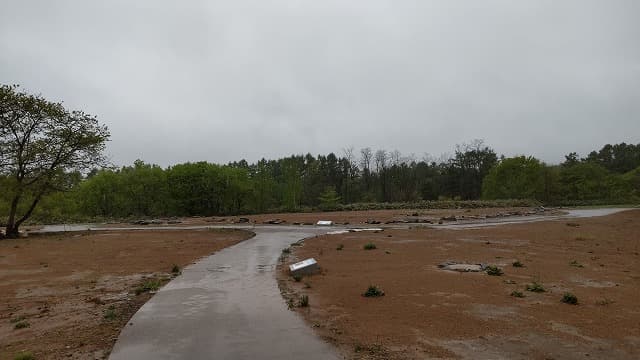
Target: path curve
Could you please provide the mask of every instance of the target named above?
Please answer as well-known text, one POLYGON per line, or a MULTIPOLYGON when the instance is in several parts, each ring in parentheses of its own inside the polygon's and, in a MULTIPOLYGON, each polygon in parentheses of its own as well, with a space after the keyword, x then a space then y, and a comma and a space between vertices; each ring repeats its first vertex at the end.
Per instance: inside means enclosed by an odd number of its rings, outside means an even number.
POLYGON ((319 339, 296 313, 288 310, 278 288, 274 272, 282 249, 292 243, 310 236, 326 233, 328 229, 291 227, 255 228, 255 237, 220 251, 184 269, 182 275, 171 281, 156 294, 135 314, 121 333, 110 356, 110 360, 150 359, 340 359, 333 347, 319 339))

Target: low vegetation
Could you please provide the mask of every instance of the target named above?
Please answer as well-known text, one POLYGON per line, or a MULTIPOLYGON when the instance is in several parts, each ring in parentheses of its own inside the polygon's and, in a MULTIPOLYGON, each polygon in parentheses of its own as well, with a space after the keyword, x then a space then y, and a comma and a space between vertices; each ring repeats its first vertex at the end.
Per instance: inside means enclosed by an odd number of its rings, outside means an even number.
POLYGON ((14 357, 14 360, 35 360, 35 358, 31 352, 21 352, 14 357))
POLYGON ((377 248, 375 244, 373 243, 366 243, 363 247, 364 250, 373 250, 377 248))
POLYGON ((513 297, 522 298, 526 297, 525 296, 521 291, 515 290, 513 291, 512 291, 510 295, 513 297))
POLYGON ((116 319, 117 317, 115 306, 112 305, 108 307, 103 316, 104 319, 107 320, 111 321, 116 319))
POLYGON ((22 329, 30 327, 30 323, 26 321, 23 320, 23 321, 16 322, 14 325, 14 329, 22 329))
POLYGON ((383 296, 385 295, 384 291, 380 289, 376 286, 374 285, 370 285, 367 289, 362 295, 362 296, 367 297, 378 297, 383 296))
POLYGON ((339 250, 343 250, 344 246, 343 244, 339 244, 336 248, 336 250, 341 251, 339 250))
POLYGON ((575 267, 581 268, 585 267, 576 260, 574 260, 570 262, 569 265, 575 267))
POLYGON ((523 263, 517 260, 512 263, 513 268, 514 267, 516 267, 521 268, 519 267, 524 267, 523 263))
POLYGON ((493 276, 499 276, 503 275, 503 270, 497 266, 493 265, 490 265, 486 267, 485 271, 488 275, 493 276))
POLYGON ((532 292, 541 293, 546 291, 546 290, 543 285, 535 281, 530 284, 527 284, 526 286, 526 290, 532 292))
POLYGON ((577 305, 578 303, 578 298, 574 294, 567 292, 568 293, 564 293, 561 301, 564 303, 568 304, 577 305))
POLYGON ((302 295, 300 298, 298 306, 301 307, 308 307, 309 305, 309 299, 308 295, 302 295))
POLYGON ((162 285, 162 281, 159 279, 151 279, 145 281, 139 286, 135 289, 135 295, 139 295, 146 292, 154 292, 158 290, 162 285))

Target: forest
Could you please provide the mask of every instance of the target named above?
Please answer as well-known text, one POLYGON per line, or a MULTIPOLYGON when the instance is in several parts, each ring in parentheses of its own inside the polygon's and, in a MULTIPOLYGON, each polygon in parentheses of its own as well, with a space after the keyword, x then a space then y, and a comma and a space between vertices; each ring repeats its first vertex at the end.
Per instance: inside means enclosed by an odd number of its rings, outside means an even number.
MULTIPOLYGON (((556 165, 549 165, 531 156, 503 157, 480 140, 456 146, 453 154, 436 159, 425 156, 422 160, 396 151, 345 148, 339 156, 333 153, 325 155, 294 155, 274 160, 263 159, 254 163, 243 160, 223 165, 204 162, 183 163, 165 168, 138 160, 129 166, 91 170, 85 174, 77 173, 67 174, 64 186, 46 195, 33 215, 33 221, 43 222, 141 217, 236 215, 259 213, 391 208, 415 208, 501 205, 492 200, 519 200, 508 204, 537 205, 572 205, 631 204, 640 202, 640 144, 608 144, 584 157, 572 152, 565 156, 565 161, 556 165)), ((0 193, 0 215, 4 216, 9 206, 9 200, 0 193)), ((9 180, 0 177, 0 186, 9 180)))

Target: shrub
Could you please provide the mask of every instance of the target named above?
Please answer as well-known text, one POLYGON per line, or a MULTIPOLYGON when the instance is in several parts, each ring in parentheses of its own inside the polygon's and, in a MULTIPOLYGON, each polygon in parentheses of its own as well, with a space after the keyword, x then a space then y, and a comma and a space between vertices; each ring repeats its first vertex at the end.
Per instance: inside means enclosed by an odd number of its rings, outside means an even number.
POLYGON ((116 310, 115 312, 115 308, 112 304, 105 312, 103 316, 104 319, 109 320, 115 320, 117 317, 116 310))
POLYGON ((488 265, 485 270, 488 275, 495 276, 499 276, 503 275, 503 270, 498 267, 494 265, 488 265))
POLYGON ((520 291, 515 290, 510 294, 512 297, 523 298, 525 297, 523 293, 520 291))
POLYGON ((179 274, 181 271, 180 267, 178 265, 174 264, 171 271, 174 274, 179 274))
POLYGON ((286 249, 285 247, 282 251, 283 254, 290 254, 291 250, 288 246, 286 249))
POLYGON ((364 250, 372 250, 377 248, 375 244, 373 243, 368 243, 363 246, 364 250))
POLYGON ((295 282, 300 282, 302 280, 303 276, 299 274, 295 274, 291 276, 293 277, 291 278, 293 278, 295 282))
POLYGON ((26 317, 22 315, 11 319, 10 321, 11 323, 15 323, 20 322, 26 319, 26 317))
POLYGON ((526 290, 528 291, 540 293, 545 292, 546 290, 543 286, 543 285, 535 281, 530 284, 526 285, 526 290))
POLYGON ((309 299, 307 295, 302 295, 299 301, 299 307, 308 307, 309 305, 309 299))
POLYGON ((513 265, 511 266, 516 267, 524 267, 524 265, 519 261, 517 260, 511 264, 513 265))
POLYGON ((344 246, 343 244, 339 244, 336 249, 337 250, 343 250, 344 246))
POLYGON ((563 295, 562 302, 568 304, 576 305, 578 304, 578 300, 576 296, 573 294, 568 292, 563 295))
POLYGON ((378 297, 383 296, 385 295, 384 291, 380 289, 376 286, 374 285, 370 285, 366 291, 366 292, 362 294, 362 296, 367 297, 378 297))
POLYGON ((569 263, 569 265, 575 267, 581 268, 585 267, 576 260, 573 260, 573 261, 569 263))
POLYGON ((16 323, 15 322, 14 329, 21 329, 30 327, 30 323, 26 321, 20 321, 16 323))

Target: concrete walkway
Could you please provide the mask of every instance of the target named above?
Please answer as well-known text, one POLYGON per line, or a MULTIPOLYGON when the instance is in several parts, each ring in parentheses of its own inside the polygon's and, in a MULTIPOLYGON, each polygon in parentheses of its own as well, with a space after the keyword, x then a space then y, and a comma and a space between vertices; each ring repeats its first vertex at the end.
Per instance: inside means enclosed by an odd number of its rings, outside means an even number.
POLYGON ((182 275, 171 281, 138 311, 122 331, 110 356, 111 360, 151 359, 340 359, 333 347, 319 339, 300 317, 288 309, 279 292, 274 272, 281 250, 289 244, 309 236, 325 233, 327 229, 291 227, 264 227, 255 229, 256 237, 220 251, 184 269, 182 275))

